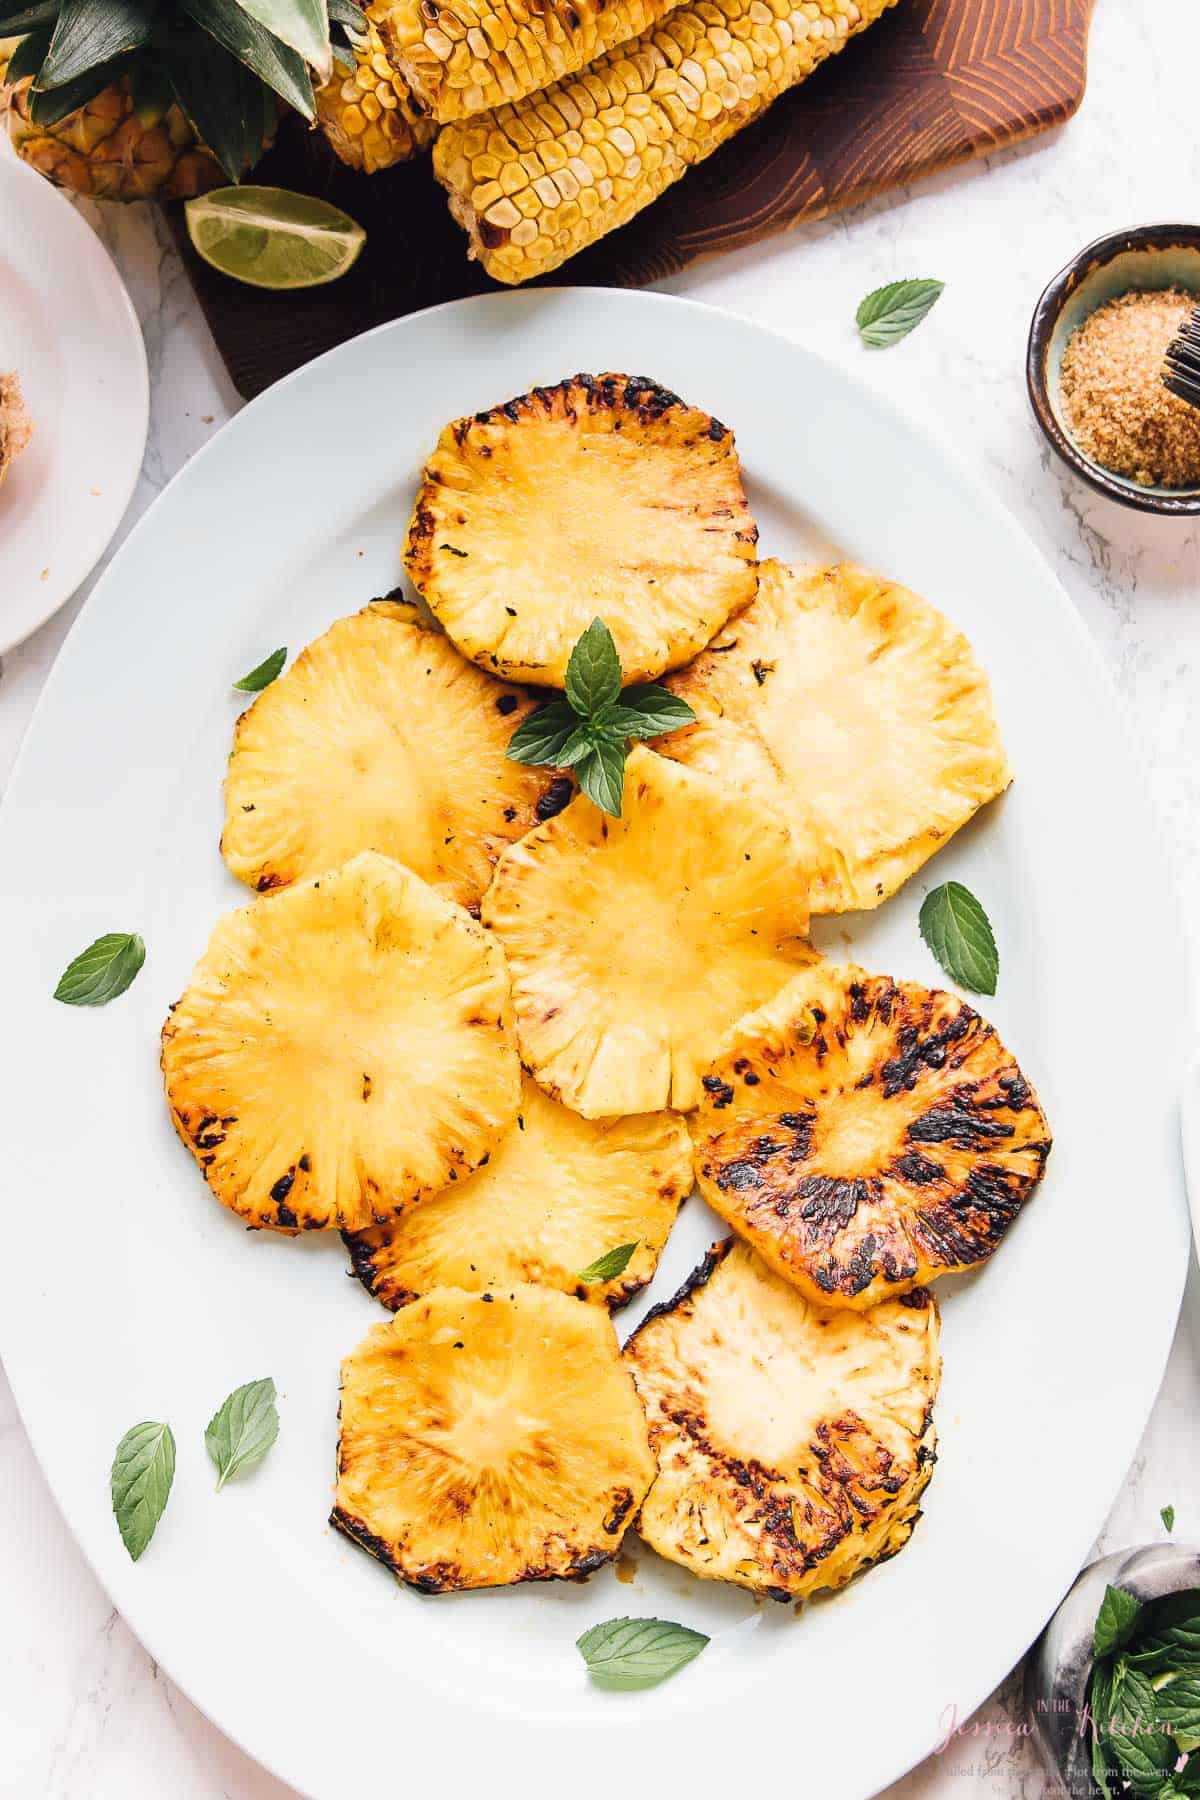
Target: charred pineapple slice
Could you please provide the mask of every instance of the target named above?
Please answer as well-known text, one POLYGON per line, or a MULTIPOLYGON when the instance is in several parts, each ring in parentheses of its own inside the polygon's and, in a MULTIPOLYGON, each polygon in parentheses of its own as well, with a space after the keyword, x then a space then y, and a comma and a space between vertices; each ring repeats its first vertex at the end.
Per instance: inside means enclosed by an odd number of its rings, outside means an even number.
POLYGON ((1050 1148, 1049 1127, 1034 1092, 990 1025, 956 995, 826 962, 801 974, 760 1010, 737 1023, 704 1080, 704 1099, 692 1124, 700 1189, 715 1210, 755 1246, 774 1270, 820 1304, 865 1309, 947 1272, 973 1268, 989 1258, 1041 1178, 1050 1148))
POLYGON ((500 947, 468 914, 397 863, 366 852, 340 868, 224 916, 163 1030, 162 1061, 167 1097, 179 1134, 192 1151, 216 1197, 251 1224, 285 1230, 364 1227, 464 1176, 485 1160, 517 1117, 520 1069, 511 1034, 508 980, 500 947))
POLYGON ((741 785, 791 823, 805 852, 814 914, 877 907, 1011 779, 992 707, 989 685, 965 638, 920 596, 850 564, 793 568, 765 561, 755 602, 705 654, 667 684, 695 710, 698 722, 657 742, 662 753, 741 785))
POLYGON ((752 800, 704 775, 635 746, 627 758, 621 817, 613 820, 583 795, 501 856, 481 914, 505 947, 511 973, 521 1057, 542 1087, 586 1118, 694 1107, 700 1096, 700 1077, 726 1031, 743 1012, 762 1003, 814 956, 804 937, 808 922, 803 866, 788 829, 752 800))
POLYGON ((366 848, 395 858, 465 907, 476 908, 500 850, 535 825, 554 774, 506 760, 507 741, 534 704, 524 692, 490 678, 464 659, 442 634, 423 630, 405 606, 377 601, 356 615, 339 620, 260 695, 239 721, 227 776, 223 853, 233 873, 261 892, 334 867, 366 848))
POLYGON ((354 1271, 383 1305, 395 1309, 437 1286, 479 1292, 521 1281, 542 1284, 616 1308, 651 1280, 680 1203, 693 1186, 691 1142, 684 1119, 672 1113, 589 1122, 545 1095, 525 1077, 517 1122, 483 1169, 388 1223, 346 1236, 354 1271), (638 1246, 622 1273, 606 1283, 581 1284, 579 1274, 606 1252, 633 1242, 638 1246))
POLYGON ((479 664, 515 680, 561 687, 573 644, 596 616, 603 617, 614 638, 626 681, 648 680, 689 660, 756 591, 756 529, 747 507, 733 436, 717 421, 645 379, 617 375, 579 376, 447 426, 427 466, 409 532, 405 561, 411 578, 456 644, 479 664))
POLYGON ((338 1475, 332 1521, 407 1583, 426 1592, 501 1586, 528 1580, 583 1579, 613 1557, 654 1473, 642 1409, 605 1311, 544 1287, 520 1284, 485 1295, 438 1288, 374 1328, 342 1365, 338 1475))
POLYGON ((640 1512, 639 1532, 658 1553, 703 1577, 727 1580, 779 1601, 843 1586, 859 1572, 897 1553, 910 1538, 934 1461, 932 1410, 939 1382, 938 1316, 934 1298, 922 1289, 863 1313, 821 1308, 776 1277, 750 1247, 730 1237, 718 1245, 675 1298, 649 1315, 624 1350, 646 1410, 658 1473, 640 1512))

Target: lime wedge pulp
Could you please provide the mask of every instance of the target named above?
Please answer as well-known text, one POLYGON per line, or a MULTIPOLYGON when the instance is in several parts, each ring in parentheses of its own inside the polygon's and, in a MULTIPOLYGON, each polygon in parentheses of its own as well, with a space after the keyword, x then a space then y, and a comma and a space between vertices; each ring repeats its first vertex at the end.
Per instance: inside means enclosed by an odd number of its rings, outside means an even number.
POLYGON ((303 288, 328 283, 342 276, 356 261, 365 242, 365 231, 349 215, 325 201, 276 187, 238 185, 214 190, 186 202, 185 211, 190 240, 202 259, 225 274, 250 285, 277 290, 303 288))

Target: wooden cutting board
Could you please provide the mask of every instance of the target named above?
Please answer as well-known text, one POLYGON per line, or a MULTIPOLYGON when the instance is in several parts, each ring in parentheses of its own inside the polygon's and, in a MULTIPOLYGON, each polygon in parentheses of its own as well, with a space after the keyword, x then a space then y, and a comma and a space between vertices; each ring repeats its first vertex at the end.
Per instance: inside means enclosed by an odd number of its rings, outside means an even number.
MULTIPOLYGON (((1094 0, 901 0, 898 6, 621 230, 595 244, 546 279, 545 285, 639 286, 680 270, 698 257, 743 245, 1024 139, 1068 119, 1084 96, 1088 28, 1094 0)), ((322 138, 293 115, 254 179, 324 196, 350 212, 368 230, 367 246, 352 273, 327 287, 296 293, 265 293, 231 281, 199 262, 187 242, 181 207, 171 208, 174 228, 206 317, 237 389, 249 398, 309 359, 369 327, 436 303, 496 287, 466 256, 466 237, 454 223, 426 158, 369 178, 338 165, 322 138)))

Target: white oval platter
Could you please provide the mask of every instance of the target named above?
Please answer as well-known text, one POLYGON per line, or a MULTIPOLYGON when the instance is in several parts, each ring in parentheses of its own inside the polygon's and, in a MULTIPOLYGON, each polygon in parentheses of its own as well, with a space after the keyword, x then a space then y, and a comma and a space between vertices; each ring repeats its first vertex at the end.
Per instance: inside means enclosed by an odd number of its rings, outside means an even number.
MULTIPOLYGON (((740 1789, 861 1800, 910 1768, 979 1703, 1019 1657, 1079 1570, 1135 1450, 1171 1341, 1189 1252, 1175 1105, 1190 1036, 1180 927, 1125 725, 1090 640, 1046 566, 978 480, 883 401, 810 353, 713 309, 645 294, 560 289, 470 300, 396 322, 333 351, 255 401, 188 464, 135 529, 88 601, 47 685, 0 820, 5 1050, 0 1157, 10 1230, 0 1274, 0 1347, 48 1480, 89 1560, 148 1649, 216 1722, 279 1775, 318 1800, 400 1791, 537 1800, 607 1800, 621 1783, 704 1795, 740 1789), (764 551, 789 557, 833 545, 922 591, 967 631, 991 676, 1016 783, 878 914, 823 923, 823 946, 899 976, 938 978, 916 928, 922 894, 949 875, 964 879, 989 908, 1002 954, 999 995, 984 1007, 1039 1088, 1057 1137, 1046 1181, 987 1269, 942 1291, 945 1318, 940 1457, 920 1527, 903 1555, 804 1615, 694 1580, 634 1544, 635 1579, 436 1598, 417 1597, 328 1527, 340 1358, 382 1313, 347 1273, 340 1242, 251 1235, 211 1199, 166 1116, 157 1073, 158 1029, 220 912, 246 898, 218 857, 223 766, 238 705, 230 683, 281 643, 294 654, 328 623, 399 582, 401 542, 420 466, 444 421, 579 370, 650 374, 735 427, 764 551), (573 1640, 592 1622, 620 1613, 667 1615, 710 1632, 715 1642, 683 1675, 651 1692, 620 1696, 590 1690, 573 1640), (108 1463, 121 1432, 141 1418, 169 1419, 180 1443, 175 1492, 151 1547, 135 1567, 108 1510, 108 1463), (233 1385, 270 1372, 281 1390, 282 1436, 258 1472, 215 1495, 202 1428, 233 1385), (100 931, 140 930, 149 958, 128 995, 92 1013, 50 999, 61 968, 100 931)), ((670 1293, 718 1231, 696 1199, 685 1208, 647 1303, 670 1293)))

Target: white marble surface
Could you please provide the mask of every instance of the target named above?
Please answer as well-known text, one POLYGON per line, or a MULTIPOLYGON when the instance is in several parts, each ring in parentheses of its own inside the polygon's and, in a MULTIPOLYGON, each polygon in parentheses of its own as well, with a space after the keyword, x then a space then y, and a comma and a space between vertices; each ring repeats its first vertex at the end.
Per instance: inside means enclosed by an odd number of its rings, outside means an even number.
MULTIPOLYGON (((731 258, 705 263, 663 286, 756 318, 843 361, 929 422, 981 467, 1056 569, 1099 644, 1134 719, 1158 808, 1174 850, 1183 904, 1190 918, 1200 915, 1200 523, 1147 519, 1094 496, 1051 460, 1027 410, 1021 369, 1030 310, 1045 280, 1081 243, 1112 227, 1200 215, 1195 96, 1200 59, 1200 13, 1193 0, 1097 0, 1088 97, 1078 118, 1053 138, 731 258), (898 349, 863 352, 850 325, 856 300, 877 283, 909 274, 943 277, 947 292, 926 325, 898 349)), ((0 1532, 0 1790, 4 1800, 285 1800, 288 1791, 212 1727, 138 1646, 91 1575, 57 1513, 0 1375, 0 1483, 7 1500, 0 1532)), ((89 213, 124 273, 145 328, 152 382, 151 434, 145 465, 122 534, 171 475, 238 407, 161 222, 149 208, 108 208, 89 213)), ((1191 1283, 1162 1393, 1100 1543, 1107 1549, 1160 1537, 1159 1508, 1173 1503, 1181 1540, 1200 1541, 1200 1283, 1191 1283)), ((948 1800, 972 1791, 1001 1800, 1037 1800, 1049 1791, 1021 1734, 1016 1685, 1011 1679, 974 1721, 978 1729, 891 1789, 892 1800, 948 1800)), ((41 685, 83 595, 5 662, 0 677, 0 783, 5 779, 41 685)), ((14 1231, 7 1253, 31 1253, 14 1231)))

